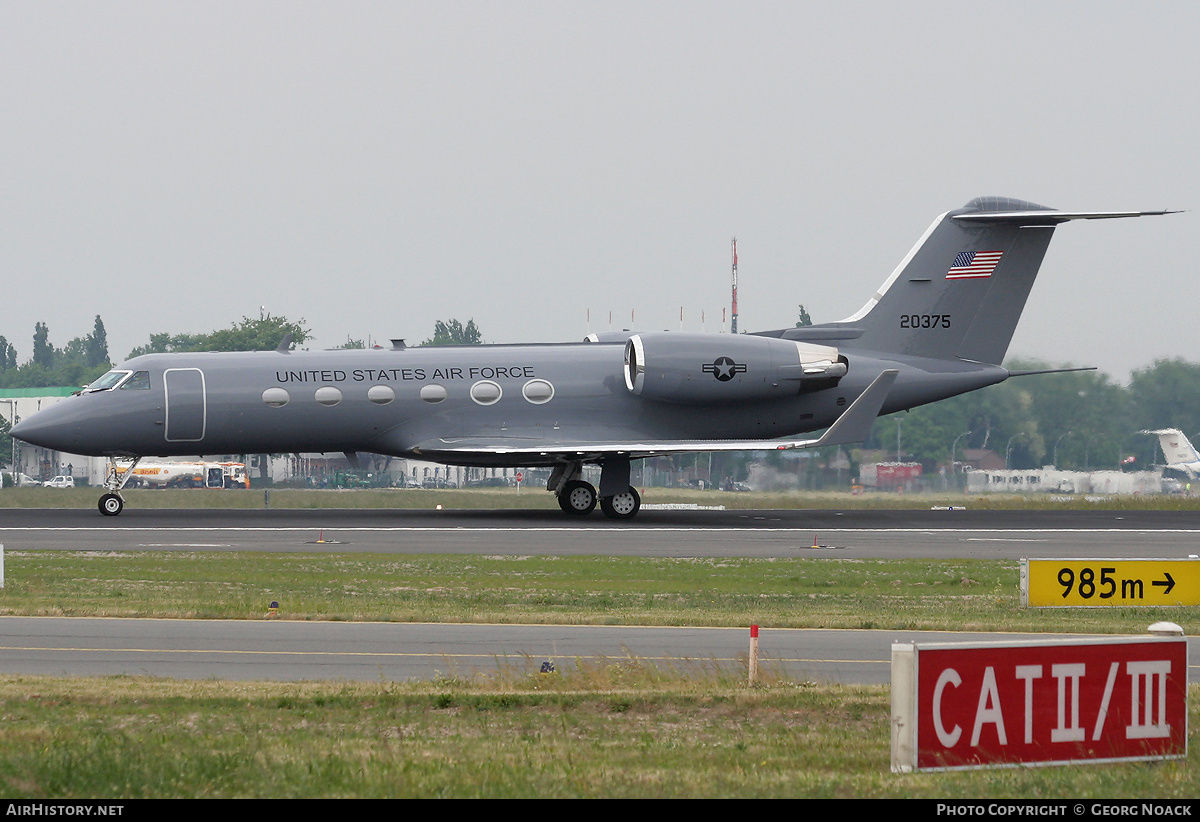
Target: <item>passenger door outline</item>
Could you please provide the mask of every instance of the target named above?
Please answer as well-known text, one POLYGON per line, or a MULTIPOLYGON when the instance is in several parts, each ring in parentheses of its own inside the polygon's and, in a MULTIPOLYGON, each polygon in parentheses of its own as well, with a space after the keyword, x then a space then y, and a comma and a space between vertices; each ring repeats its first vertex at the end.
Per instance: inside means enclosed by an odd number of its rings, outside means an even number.
POLYGON ((206 430, 206 384, 203 372, 197 368, 175 368, 164 371, 165 402, 165 439, 169 442, 197 442, 203 440, 206 430))

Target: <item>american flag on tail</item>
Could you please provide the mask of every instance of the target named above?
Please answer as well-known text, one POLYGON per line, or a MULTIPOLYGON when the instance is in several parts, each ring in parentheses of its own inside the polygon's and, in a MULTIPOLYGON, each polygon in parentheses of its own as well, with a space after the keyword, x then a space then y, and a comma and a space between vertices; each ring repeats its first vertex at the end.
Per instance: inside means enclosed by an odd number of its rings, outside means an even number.
POLYGON ((947 274, 945 279, 962 279, 989 278, 1003 256, 1004 251, 965 251, 958 254, 955 258, 947 274))

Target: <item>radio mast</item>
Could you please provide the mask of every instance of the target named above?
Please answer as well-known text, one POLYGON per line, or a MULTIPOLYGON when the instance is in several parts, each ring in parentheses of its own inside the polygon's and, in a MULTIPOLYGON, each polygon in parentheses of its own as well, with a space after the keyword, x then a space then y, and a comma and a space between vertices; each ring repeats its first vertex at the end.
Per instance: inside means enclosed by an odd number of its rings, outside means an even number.
POLYGON ((731 333, 735 334, 738 333, 737 325, 738 313, 738 297, 737 252, 736 237, 733 237, 732 242, 732 312, 731 333))

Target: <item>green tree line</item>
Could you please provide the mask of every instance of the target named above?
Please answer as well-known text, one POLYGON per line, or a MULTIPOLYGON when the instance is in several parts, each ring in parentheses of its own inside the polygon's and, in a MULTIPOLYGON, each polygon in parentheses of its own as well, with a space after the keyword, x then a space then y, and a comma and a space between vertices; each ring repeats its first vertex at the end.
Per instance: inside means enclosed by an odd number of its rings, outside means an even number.
MULTIPOLYGON (((42 321, 35 322, 30 358, 20 364, 17 348, 5 337, 0 335, 0 388, 30 388, 86 385, 110 368, 107 337, 102 319, 97 315, 92 333, 72 340, 60 349, 52 345, 49 326, 42 321)), ((126 360, 145 354, 207 351, 250 351, 275 349, 289 333, 292 345, 298 346, 312 338, 303 318, 297 321, 265 314, 257 318, 244 317, 229 327, 202 333, 151 333, 146 343, 131 350, 126 360)), ((482 343, 482 336, 473 319, 464 324, 456 319, 435 321, 434 336, 420 345, 457 345, 482 343)), ((364 340, 348 339, 342 348, 366 348, 364 340)))
MULTIPOLYGON (((97 314, 92 333, 73 339, 60 349, 51 342, 49 325, 40 321, 35 323, 30 358, 19 365, 18 349, 5 337, 0 335, 0 388, 30 388, 86 385, 109 369, 110 361, 107 338, 102 318, 97 314)), ((153 333, 146 344, 132 349, 126 360, 143 354, 200 351, 240 351, 269 350, 277 347, 287 334, 292 334, 292 344, 299 345, 310 339, 310 331, 304 327, 304 320, 292 321, 286 318, 265 315, 257 319, 246 317, 228 327, 205 333, 153 333)))
POLYGON ((253 351, 270 350, 278 347, 286 335, 292 335, 292 344, 298 346, 310 339, 312 332, 304 327, 304 320, 292 321, 284 317, 274 317, 266 314, 257 319, 246 317, 227 328, 196 334, 183 333, 173 334, 166 332, 151 334, 148 343, 132 350, 127 358, 154 353, 192 352, 201 351, 253 351))
POLYGON ((92 333, 71 340, 60 349, 51 343, 49 327, 43 321, 35 323, 30 358, 19 365, 17 348, 4 336, 0 336, 0 388, 31 388, 51 386, 71 386, 87 384, 109 368, 109 359, 107 337, 102 319, 97 314, 92 333))

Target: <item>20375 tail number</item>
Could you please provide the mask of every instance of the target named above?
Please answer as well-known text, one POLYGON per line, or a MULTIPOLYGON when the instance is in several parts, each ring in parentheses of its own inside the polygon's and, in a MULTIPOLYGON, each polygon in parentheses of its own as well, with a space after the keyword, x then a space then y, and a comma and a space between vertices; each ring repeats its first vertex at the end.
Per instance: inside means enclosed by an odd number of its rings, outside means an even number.
POLYGON ((918 329, 943 328, 947 329, 951 327, 951 316, 942 314, 901 314, 900 319, 900 329, 918 329))

